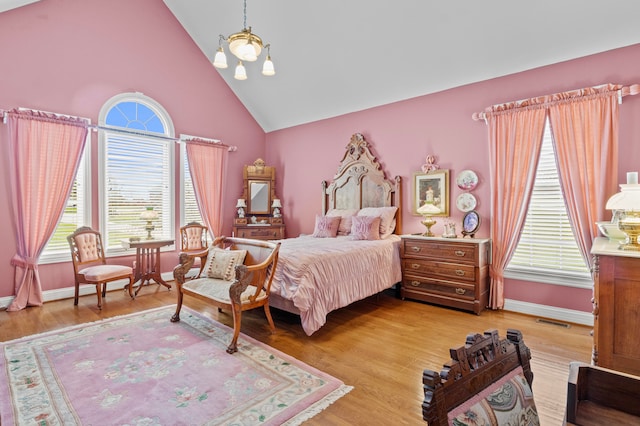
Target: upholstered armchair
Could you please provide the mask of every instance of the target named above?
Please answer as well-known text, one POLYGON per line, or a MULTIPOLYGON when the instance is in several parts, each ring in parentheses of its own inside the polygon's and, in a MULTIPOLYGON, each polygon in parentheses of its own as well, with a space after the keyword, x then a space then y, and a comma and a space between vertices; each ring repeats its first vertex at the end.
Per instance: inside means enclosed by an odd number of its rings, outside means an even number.
POLYGON ((72 234, 67 237, 70 246, 74 273, 75 284, 74 305, 78 305, 79 293, 79 288, 81 284, 86 284, 95 285, 98 299, 97 309, 102 309, 102 300, 106 295, 106 287, 109 282, 126 279, 130 281, 128 285, 130 295, 133 299, 133 293, 134 273, 131 267, 119 265, 108 265, 105 256, 101 234, 89 227, 80 227, 72 234))

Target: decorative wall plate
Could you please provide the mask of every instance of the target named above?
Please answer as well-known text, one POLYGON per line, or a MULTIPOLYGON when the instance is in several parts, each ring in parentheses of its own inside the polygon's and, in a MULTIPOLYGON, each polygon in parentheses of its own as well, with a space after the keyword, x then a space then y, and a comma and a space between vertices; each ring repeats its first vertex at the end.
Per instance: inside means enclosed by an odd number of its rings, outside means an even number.
POLYGON ((476 197, 469 193, 462 193, 457 197, 456 201, 456 205, 459 210, 463 212, 468 212, 475 209, 477 202, 476 197))
POLYGON ((477 186, 478 182, 478 177, 474 171, 468 170, 462 170, 458 175, 456 181, 459 188, 463 190, 473 190, 477 186))

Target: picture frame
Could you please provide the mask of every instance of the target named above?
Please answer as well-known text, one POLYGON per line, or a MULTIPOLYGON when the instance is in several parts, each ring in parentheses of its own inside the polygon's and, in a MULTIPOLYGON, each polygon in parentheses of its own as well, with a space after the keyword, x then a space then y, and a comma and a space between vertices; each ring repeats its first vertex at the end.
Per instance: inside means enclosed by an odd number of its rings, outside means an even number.
POLYGON ((442 170, 438 169, 427 173, 415 172, 413 178, 413 198, 412 211, 414 215, 420 215, 417 210, 426 203, 431 203, 440 210, 440 213, 430 215, 432 216, 449 216, 449 170, 442 170))
POLYGON ((479 214, 474 210, 473 210, 466 213, 463 218, 462 223, 462 232, 463 238, 467 236, 474 238, 477 231, 480 226, 481 220, 479 214))

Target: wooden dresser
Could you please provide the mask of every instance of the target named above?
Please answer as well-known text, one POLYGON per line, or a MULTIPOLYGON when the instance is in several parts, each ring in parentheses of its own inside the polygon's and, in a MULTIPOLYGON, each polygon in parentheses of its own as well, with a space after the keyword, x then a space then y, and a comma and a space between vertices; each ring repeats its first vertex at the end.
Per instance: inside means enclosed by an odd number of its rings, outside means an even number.
POLYGON ((471 311, 478 314, 488 306, 489 288, 489 266, 491 245, 489 239, 474 239, 426 237, 418 235, 403 235, 401 247, 402 271, 401 299, 408 298, 471 311))
POLYGON ((275 218, 271 218, 269 221, 270 223, 266 225, 253 225, 240 222, 237 218, 233 226, 233 236, 241 238, 264 240, 285 239, 285 226, 281 219, 275 218))
POLYGON ((640 324, 640 252, 618 250, 618 243, 601 237, 595 240, 591 252, 594 256, 594 290, 593 299, 594 333, 593 363, 598 366, 640 376, 640 335, 637 328, 640 324))

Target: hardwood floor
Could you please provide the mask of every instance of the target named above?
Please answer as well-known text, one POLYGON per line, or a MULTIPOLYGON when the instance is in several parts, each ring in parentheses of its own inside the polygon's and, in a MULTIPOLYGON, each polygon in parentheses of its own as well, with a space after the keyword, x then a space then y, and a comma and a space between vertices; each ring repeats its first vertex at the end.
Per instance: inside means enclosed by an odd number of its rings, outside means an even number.
MULTIPOLYGON (((312 425, 417 425, 426 424, 422 419, 421 405, 423 400, 422 371, 426 368, 438 371, 449 358, 449 348, 463 345, 467 334, 497 328, 501 337, 505 337, 507 328, 519 329, 532 353, 533 389, 542 425, 561 425, 565 407, 569 360, 590 362, 592 341, 590 327, 575 325, 566 328, 556 325, 537 322, 535 317, 501 311, 485 311, 479 315, 396 298, 392 290, 331 313, 325 326, 311 336, 305 335, 296 316, 272 309, 277 331, 273 336, 269 330, 261 308, 243 314, 243 332, 265 343, 340 379, 346 384, 355 387, 352 391, 306 423, 312 425)), ((175 303, 175 291, 168 291, 163 287, 154 285, 142 289, 137 299, 132 301, 124 292, 108 292, 102 311, 97 310, 95 294, 81 297, 79 305, 74 308, 72 299, 50 302, 41 307, 33 307, 17 312, 0 311, 0 342, 36 333, 175 303)), ((185 297, 185 305, 230 326, 232 322, 231 315, 206 306, 202 302, 185 297)))

